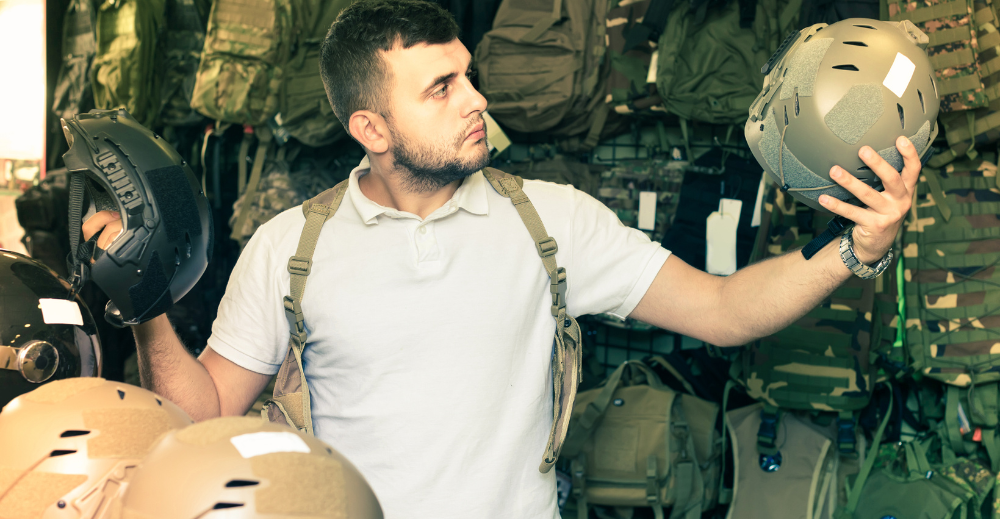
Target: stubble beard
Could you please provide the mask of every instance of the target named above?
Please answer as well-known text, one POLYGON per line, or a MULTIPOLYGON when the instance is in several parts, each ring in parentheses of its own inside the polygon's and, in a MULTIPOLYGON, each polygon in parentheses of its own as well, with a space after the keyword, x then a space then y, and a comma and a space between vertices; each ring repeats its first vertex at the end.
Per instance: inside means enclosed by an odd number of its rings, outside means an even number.
POLYGON ((393 140, 392 155, 396 172, 401 176, 403 189, 411 193, 420 193, 433 192, 441 189, 453 182, 464 179, 489 165, 490 159, 485 136, 478 142, 474 144, 474 156, 462 160, 458 157, 470 129, 484 120, 480 118, 461 131, 452 142, 422 147, 395 131, 390 122, 389 130, 393 140))

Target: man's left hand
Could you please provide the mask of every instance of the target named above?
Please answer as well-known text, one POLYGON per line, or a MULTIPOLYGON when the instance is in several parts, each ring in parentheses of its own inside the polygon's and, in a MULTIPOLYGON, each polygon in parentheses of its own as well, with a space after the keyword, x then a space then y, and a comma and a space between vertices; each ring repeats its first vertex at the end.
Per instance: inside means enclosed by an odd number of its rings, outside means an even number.
POLYGON ((819 199, 820 204, 828 210, 854 222, 853 237, 856 256, 865 264, 875 263, 885 255, 892 245, 904 218, 910 209, 914 191, 921 168, 920 159, 913 145, 906 137, 900 136, 895 143, 904 160, 904 168, 900 174, 869 146, 864 146, 859 152, 860 157, 882 181, 885 190, 878 192, 839 166, 831 168, 830 177, 860 200, 866 207, 859 207, 823 194, 819 199))

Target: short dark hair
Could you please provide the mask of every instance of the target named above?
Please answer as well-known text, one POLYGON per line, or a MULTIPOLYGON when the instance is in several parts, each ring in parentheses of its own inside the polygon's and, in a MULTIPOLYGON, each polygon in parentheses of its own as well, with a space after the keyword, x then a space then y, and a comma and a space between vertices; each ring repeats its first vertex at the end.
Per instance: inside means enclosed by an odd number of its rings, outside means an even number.
POLYGON ((337 117, 346 127, 352 114, 359 110, 368 110, 388 116, 387 106, 392 72, 380 53, 400 45, 405 49, 422 43, 431 44, 444 44, 458 38, 459 28, 451 14, 436 4, 420 0, 360 0, 343 10, 329 30, 321 47, 320 72, 328 98, 337 117))

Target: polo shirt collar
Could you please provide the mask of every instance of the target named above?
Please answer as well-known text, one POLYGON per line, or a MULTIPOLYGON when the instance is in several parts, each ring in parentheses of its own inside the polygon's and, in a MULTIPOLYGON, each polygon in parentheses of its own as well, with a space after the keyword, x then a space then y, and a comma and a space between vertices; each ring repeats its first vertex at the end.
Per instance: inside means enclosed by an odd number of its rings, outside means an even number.
MULTIPOLYGON (((359 186, 358 179, 370 171, 370 162, 367 155, 352 172, 349 177, 348 193, 361 219, 368 225, 374 225, 378 223, 377 216, 384 215, 395 218, 403 214, 396 210, 383 206, 374 202, 362 193, 359 186)), ((474 215, 488 215, 488 183, 480 170, 465 179, 456 191, 451 200, 444 205, 451 204, 474 215)))

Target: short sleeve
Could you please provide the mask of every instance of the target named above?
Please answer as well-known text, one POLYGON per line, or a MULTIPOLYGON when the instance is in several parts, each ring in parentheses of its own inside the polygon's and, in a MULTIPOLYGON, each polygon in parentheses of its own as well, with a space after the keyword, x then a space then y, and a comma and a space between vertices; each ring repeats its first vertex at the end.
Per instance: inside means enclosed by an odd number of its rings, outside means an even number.
POLYGON ((567 260, 567 276, 569 283, 567 298, 568 311, 573 315, 609 313, 623 319, 631 313, 645 294, 670 253, 658 243, 653 242, 642 231, 623 225, 615 213, 590 195, 574 189, 573 216, 570 223, 572 242, 571 254, 567 260))
MULTIPOLYGON (((289 328, 284 313, 282 300, 288 289, 288 276, 283 267, 285 263, 275 252, 268 230, 276 225, 264 225, 253 236, 241 254, 232 272, 208 341, 208 346, 225 358, 248 370, 267 375, 276 374, 287 352, 289 328)), ((269 223, 278 224, 278 216, 269 223)))

